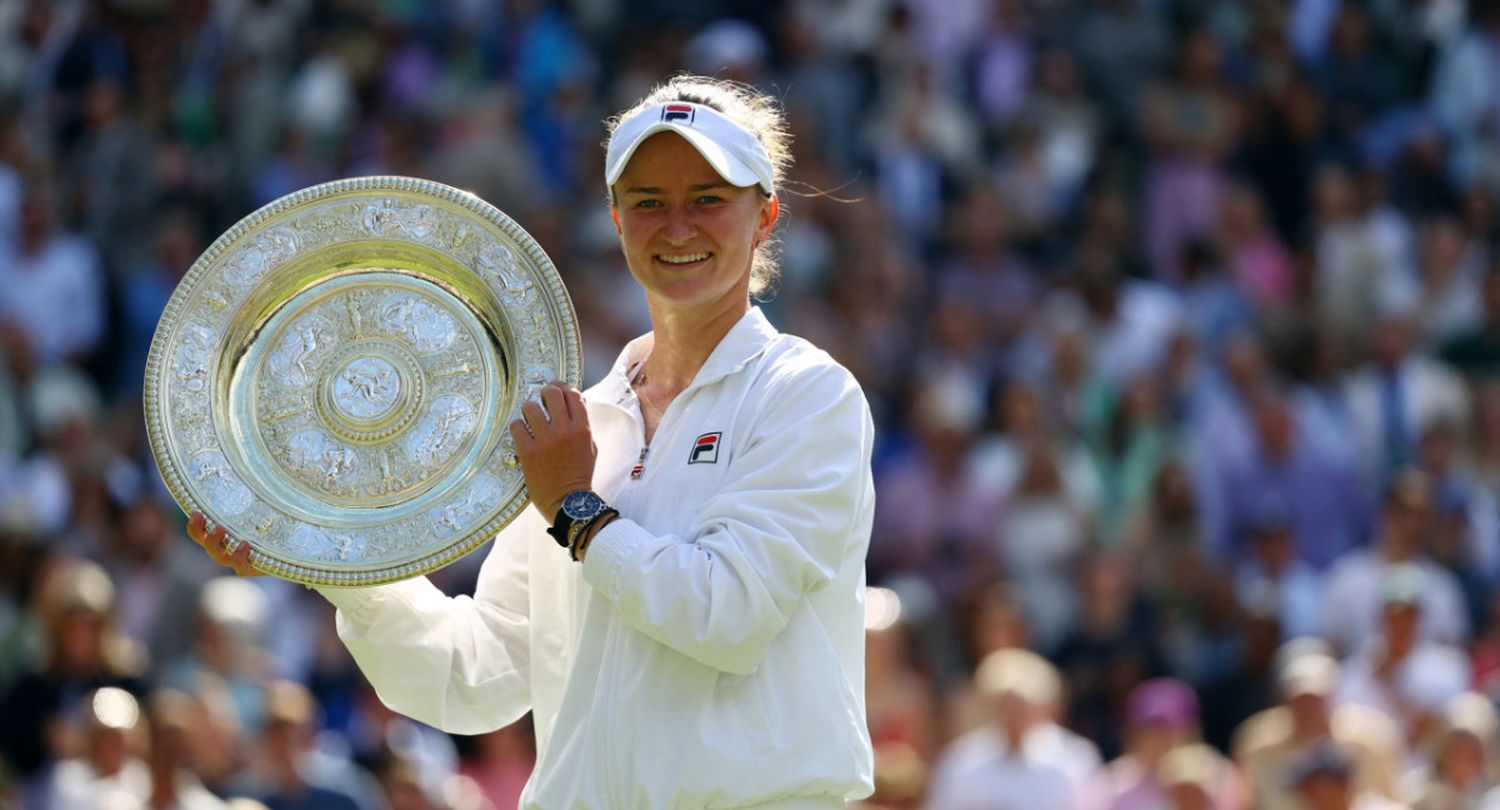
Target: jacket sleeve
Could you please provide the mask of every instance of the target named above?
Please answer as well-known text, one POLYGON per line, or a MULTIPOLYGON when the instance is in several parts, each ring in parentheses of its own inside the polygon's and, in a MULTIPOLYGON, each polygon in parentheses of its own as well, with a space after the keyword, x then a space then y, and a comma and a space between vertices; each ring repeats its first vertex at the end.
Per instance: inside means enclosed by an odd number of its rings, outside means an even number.
POLYGON ((474 597, 448 597, 423 576, 382 586, 353 588, 321 587, 316 589, 337 608, 336 623, 338 634, 383 702, 391 709, 445 731, 464 734, 484 733, 504 726, 524 715, 531 704, 527 554, 527 534, 540 518, 529 508, 497 537, 483 565, 474 597))
POLYGON ((632 520, 618 519, 600 531, 590 545, 582 570, 586 582, 613 601, 625 624, 714 669, 742 675, 751 673, 805 596, 827 584, 853 554, 862 562, 868 546, 867 526, 874 499, 870 470, 874 428, 863 394, 846 370, 831 362, 768 384, 761 409, 731 463, 728 481, 692 522, 689 536, 654 535, 632 520))

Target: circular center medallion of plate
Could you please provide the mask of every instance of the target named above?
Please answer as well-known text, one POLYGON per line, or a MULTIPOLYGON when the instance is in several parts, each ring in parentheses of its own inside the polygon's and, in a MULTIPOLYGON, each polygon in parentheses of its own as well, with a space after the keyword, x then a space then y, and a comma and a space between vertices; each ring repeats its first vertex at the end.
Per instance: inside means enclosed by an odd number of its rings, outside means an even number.
POLYGON ((390 412, 397 401, 402 388, 401 379, 394 365, 383 357, 366 355, 356 358, 346 364, 334 374, 332 399, 335 411, 341 416, 353 421, 366 422, 376 419, 390 412))
POLYGON ((423 373, 416 357, 397 340, 385 338, 358 341, 329 357, 319 367, 317 375, 319 393, 317 411, 321 423, 334 435, 357 444, 376 443, 391 437, 411 424, 422 404, 425 390, 423 373))

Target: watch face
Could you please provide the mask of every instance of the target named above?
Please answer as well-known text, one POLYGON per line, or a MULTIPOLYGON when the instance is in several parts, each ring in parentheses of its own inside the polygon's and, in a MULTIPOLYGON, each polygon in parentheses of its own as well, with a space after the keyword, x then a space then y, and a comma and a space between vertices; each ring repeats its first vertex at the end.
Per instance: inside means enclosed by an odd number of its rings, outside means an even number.
POLYGON ((603 505, 602 499, 592 491, 582 490, 570 493, 565 497, 562 507, 563 513, 573 520, 582 520, 591 517, 601 509, 603 505))

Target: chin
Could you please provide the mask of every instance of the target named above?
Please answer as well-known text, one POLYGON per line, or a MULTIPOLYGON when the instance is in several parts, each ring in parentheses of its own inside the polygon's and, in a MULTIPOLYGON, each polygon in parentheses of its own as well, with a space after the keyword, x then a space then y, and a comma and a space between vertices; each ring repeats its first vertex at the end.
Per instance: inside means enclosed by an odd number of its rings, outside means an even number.
MULTIPOLYGON (((678 309, 698 309, 708 307, 737 295, 735 289, 710 289, 703 285, 690 283, 669 284, 658 285, 650 294, 663 304, 678 309)), ((748 298, 748 292, 744 290, 738 290, 739 297, 748 298)))

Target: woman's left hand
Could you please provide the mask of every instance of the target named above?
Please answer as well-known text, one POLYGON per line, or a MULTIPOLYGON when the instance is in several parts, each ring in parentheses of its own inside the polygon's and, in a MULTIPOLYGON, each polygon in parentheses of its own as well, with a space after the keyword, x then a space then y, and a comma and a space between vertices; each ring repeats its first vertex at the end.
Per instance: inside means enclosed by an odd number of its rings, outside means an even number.
POLYGON ((554 520, 565 496, 572 491, 591 488, 597 453, 590 429, 586 407, 580 393, 562 381, 552 381, 540 391, 540 398, 546 411, 532 399, 522 406, 523 418, 512 421, 510 428, 524 473, 531 500, 548 520, 554 520))

